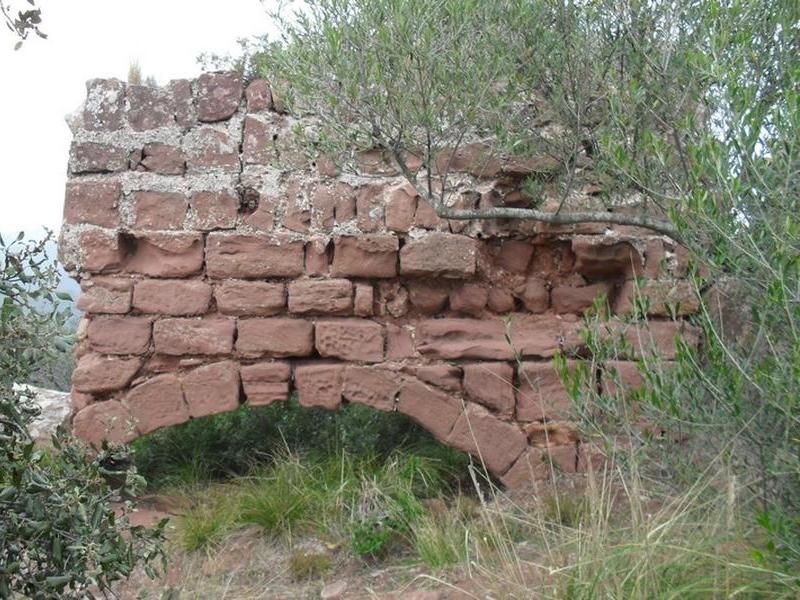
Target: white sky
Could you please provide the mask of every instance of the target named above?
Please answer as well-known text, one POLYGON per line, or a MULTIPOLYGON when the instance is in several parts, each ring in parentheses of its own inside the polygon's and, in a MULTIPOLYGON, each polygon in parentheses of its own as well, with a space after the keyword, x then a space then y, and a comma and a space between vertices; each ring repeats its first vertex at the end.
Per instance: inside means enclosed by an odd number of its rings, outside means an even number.
MULTIPOLYGON (((132 2, 117 0, 39 0, 47 41, 31 36, 19 51, 12 51, 15 40, 9 31, 0 28, 0 231, 8 233, 23 230, 31 232, 45 226, 57 230, 60 225, 70 134, 63 117, 77 108, 85 98, 85 80, 97 77, 126 78, 129 62, 138 60, 144 76, 153 75, 161 85, 170 79, 195 76, 200 71, 195 57, 204 52, 237 53, 236 39, 273 31, 263 5, 257 0, 139 0, 132 2)), ((15 6, 25 8, 27 2, 16 0, 15 6)))

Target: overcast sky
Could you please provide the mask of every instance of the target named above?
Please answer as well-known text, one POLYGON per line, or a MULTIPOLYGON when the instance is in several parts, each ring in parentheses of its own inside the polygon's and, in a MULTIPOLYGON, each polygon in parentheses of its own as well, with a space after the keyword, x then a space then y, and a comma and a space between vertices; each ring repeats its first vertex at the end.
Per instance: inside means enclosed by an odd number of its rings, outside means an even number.
MULTIPOLYGON (((44 226, 57 230, 60 224, 70 133, 63 117, 77 108, 85 98, 85 80, 97 77, 126 78, 130 61, 138 60, 144 75, 153 75, 160 84, 174 78, 195 76, 199 71, 196 57, 203 52, 236 53, 236 39, 270 32, 270 24, 263 5, 257 0, 139 0, 132 2, 117 0, 40 0, 47 40, 31 37, 17 53, 13 51, 14 37, 3 28, 0 32, 0 230, 7 233, 23 230, 32 232, 44 226)), ((16 0, 15 6, 28 6, 23 0, 16 0)))

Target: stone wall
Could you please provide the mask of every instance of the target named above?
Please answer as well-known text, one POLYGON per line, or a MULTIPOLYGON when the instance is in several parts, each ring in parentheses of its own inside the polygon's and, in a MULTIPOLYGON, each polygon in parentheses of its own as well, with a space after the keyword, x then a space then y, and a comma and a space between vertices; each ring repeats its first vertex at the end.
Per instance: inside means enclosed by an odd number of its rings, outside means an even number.
MULTIPOLYGON (((283 402, 295 391, 301 404, 333 409, 349 401, 409 415, 443 442, 483 457, 488 468, 511 486, 544 472, 546 452, 566 472, 585 468, 588 454, 564 419, 570 403, 550 360, 558 350, 581 352, 580 316, 600 294, 607 294, 612 312, 630 312, 634 276, 645 276, 644 293, 652 297, 649 345, 666 359, 675 356, 674 336, 689 325, 669 318, 677 304, 681 316, 697 309, 684 275, 685 254, 665 239, 634 228, 597 225, 554 227, 536 223, 442 220, 376 151, 359 155, 357 172, 340 173, 330 161, 307 156, 291 131, 306 124, 287 114, 264 80, 244 86, 238 74, 216 73, 155 88, 107 80, 89 81, 86 104, 69 122, 73 130, 60 250, 63 263, 81 280, 80 307, 85 313, 72 392, 74 432, 89 441, 128 441, 160 428, 240 406, 283 402)), ((521 179, 532 173, 545 181, 552 166, 548 160, 504 161, 488 158, 481 144, 469 144, 454 157, 453 196, 461 207, 524 203, 521 179)), ((639 380, 634 362, 619 361, 598 370, 598 387, 611 371, 633 386, 639 380)), ((591 206, 598 188, 587 184, 581 199, 591 206)), ((627 333, 638 348, 641 330, 629 327, 627 333)))

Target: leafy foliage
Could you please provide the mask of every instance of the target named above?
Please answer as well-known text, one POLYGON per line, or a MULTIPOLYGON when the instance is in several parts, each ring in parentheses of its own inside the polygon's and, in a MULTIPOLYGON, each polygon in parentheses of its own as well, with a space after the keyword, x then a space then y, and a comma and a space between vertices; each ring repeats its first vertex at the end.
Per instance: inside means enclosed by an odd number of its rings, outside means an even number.
POLYGON ((28 4, 32 7, 26 10, 19 10, 14 14, 15 11, 10 4, 4 0, 0 2, 0 11, 7 27, 18 39, 15 45, 15 50, 18 50, 31 32, 35 33, 40 38, 46 39, 47 35, 41 31, 39 27, 42 21, 41 14, 41 9, 37 8, 34 0, 27 0, 28 4))
POLYGON ((27 381, 40 365, 70 348, 69 336, 63 334, 62 328, 70 312, 59 304, 59 296, 51 291, 56 288, 58 273, 44 251, 49 238, 36 242, 23 242, 24 233, 7 245, 0 239, 0 477, 0 598, 18 593, 37 598, 91 597, 91 589, 108 590, 111 583, 127 576, 141 562, 153 574, 152 565, 162 554, 163 523, 153 530, 129 526, 125 506, 119 515, 111 504, 129 496, 142 487, 143 481, 131 467, 126 448, 105 448, 91 455, 85 447, 72 441, 60 430, 53 438, 51 451, 38 450, 28 431, 29 424, 39 411, 38 406, 23 392, 15 391, 13 383, 27 381))

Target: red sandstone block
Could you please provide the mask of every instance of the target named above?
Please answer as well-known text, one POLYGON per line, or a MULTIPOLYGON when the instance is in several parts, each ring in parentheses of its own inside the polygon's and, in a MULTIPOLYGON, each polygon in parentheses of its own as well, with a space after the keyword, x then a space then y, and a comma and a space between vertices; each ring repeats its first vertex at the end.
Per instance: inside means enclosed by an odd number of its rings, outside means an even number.
POLYGON ((239 206, 239 199, 231 193, 223 191, 219 192, 202 191, 192 193, 190 203, 194 218, 194 227, 203 230, 235 228, 239 206))
POLYGON ((184 129, 189 127, 195 123, 195 111, 192 98, 191 82, 186 79, 171 80, 167 86, 175 108, 175 118, 178 125, 184 129))
POLYGON ((216 363, 205 365, 192 370, 183 376, 182 385, 186 403, 191 417, 196 418, 212 414, 234 410, 238 407, 240 391, 239 368, 237 364, 232 361, 222 361, 216 363))
POLYGON ((609 282, 603 282, 580 287, 564 286, 556 286, 551 292, 553 307, 556 313, 581 313, 593 307, 595 301, 602 296, 605 296, 607 304, 613 290, 613 285, 609 282))
POLYGON ((644 276, 650 279, 657 279, 668 272, 668 266, 666 263, 666 253, 664 243, 661 239, 649 239, 646 244, 645 249, 645 259, 644 276))
POLYGON ((464 358, 493 359, 513 359, 513 352, 505 337, 505 326, 501 320, 458 319, 445 318, 425 320, 418 323, 415 337, 417 350, 427 357, 439 359, 460 359, 464 358))
POLYGON ((282 313, 286 306, 286 289, 284 283, 273 283, 253 281, 227 280, 216 286, 214 294, 218 310, 223 314, 241 316, 270 316, 282 313))
POLYGON ((433 389, 418 382, 408 382, 402 388, 398 400, 397 410, 402 413, 408 415, 440 441, 446 440, 461 412, 461 402, 442 391, 433 389))
POLYGON ((142 317, 112 316, 94 317, 88 324, 87 335, 91 348, 99 353, 108 354, 142 354, 148 351, 150 346, 151 328, 150 318, 142 317))
POLYGON ((355 193, 351 186, 342 182, 338 182, 330 184, 322 184, 316 185, 310 195, 312 210, 312 223, 317 230, 330 231, 338 223, 343 223, 352 219, 355 214, 355 193))
POLYGON ((412 367, 407 368, 409 373, 417 377, 423 381, 446 391, 460 393, 462 389, 462 369, 456 366, 447 364, 437 364, 412 367))
POLYGON ((267 80, 263 79, 255 79, 249 84, 245 90, 245 94, 247 101, 247 112, 254 112, 269 111, 272 107, 272 95, 270 90, 270 86, 267 80))
POLYGON ((185 403, 180 381, 175 375, 169 374, 156 376, 132 388, 125 396, 124 403, 135 421, 138 431, 143 435, 160 428, 176 425, 189 420, 190 415, 185 403))
POLYGON ((609 323, 607 328, 600 334, 605 336, 612 335, 614 340, 621 336, 626 341, 628 348, 622 358, 639 358, 643 356, 658 356, 667 360, 675 360, 677 353, 676 339, 680 336, 689 347, 698 347, 700 331, 695 327, 685 322, 651 320, 646 323, 634 324, 628 324, 616 321, 609 323))
POLYGON ((501 420, 487 411, 484 407, 474 404, 468 404, 466 410, 462 412, 446 439, 446 443, 480 458, 491 473, 503 475, 519 457, 527 447, 526 436, 517 425, 501 420))
POLYGON ((285 195, 286 199, 285 206, 285 210, 282 222, 283 226, 287 229, 301 233, 307 233, 311 225, 312 215, 312 211, 301 186, 302 182, 297 177, 291 177, 287 183, 285 195))
POLYGON ((524 429, 528 437, 529 443, 534 446, 542 448, 569 445, 576 446, 580 441, 580 434, 575 424, 569 421, 565 421, 545 420, 546 421, 535 421, 525 425, 524 429))
POLYGON ((262 355, 276 357, 301 356, 309 356, 313 351, 313 334, 314 326, 311 322, 300 319, 280 318, 266 318, 264 319, 240 319, 238 324, 237 351, 249 355, 262 355))
POLYGON ((362 317, 372 316, 374 311, 373 305, 374 301, 374 290, 372 285, 365 283, 355 283, 354 302, 354 315, 362 317))
POLYGON ((127 87, 128 112, 127 114, 129 126, 136 131, 144 131, 174 125, 175 121, 175 107, 172 95, 168 90, 144 85, 129 85, 127 87))
POLYGON ((531 242, 511 239, 504 239, 500 241, 499 250, 494 263, 499 267, 512 273, 517 273, 521 274, 526 273, 532 257, 534 253, 534 247, 531 242))
POLYGON ((509 334, 510 339, 515 351, 527 357, 552 358, 558 350, 569 352, 584 347, 584 341, 580 333, 582 324, 579 316, 571 315, 547 315, 518 315, 512 319, 509 334))
POLYGON ((289 312, 297 314, 325 314, 342 315, 351 313, 353 308, 353 285, 348 279, 335 279, 319 280, 311 279, 309 280, 300 280, 289 283, 288 290, 289 294, 288 303, 289 312))
POLYGON ((304 406, 317 406, 328 409, 337 409, 341 403, 342 383, 344 365, 340 364, 320 363, 297 365, 294 370, 294 378, 300 404, 304 406))
POLYGON ((328 274, 329 268, 329 260, 328 245, 327 241, 319 239, 313 239, 306 244, 305 253, 305 274, 313 276, 323 276, 328 274))
POLYGON ((433 206, 422 198, 418 198, 413 225, 419 228, 438 231, 448 231, 448 221, 438 216, 433 206))
POLYGON ((544 281, 535 277, 529 277, 521 287, 515 290, 516 297, 520 299, 527 310, 533 313, 540 313, 544 312, 549 308, 550 302, 550 293, 544 281))
POLYGON ((409 291, 409 298, 412 305, 420 311, 426 314, 434 314, 443 310, 447 305, 450 289, 448 285, 442 282, 416 281, 410 281, 407 286, 409 291))
POLYGON ((640 387, 644 382, 643 378, 636 362, 622 361, 615 361, 606 361, 603 366, 601 377, 601 385, 603 393, 607 395, 615 395, 633 389, 640 387))
POLYGON ((315 332, 315 344, 320 355, 324 357, 331 357, 351 361, 378 362, 382 361, 384 356, 384 333, 381 325, 370 320, 352 319, 343 319, 339 320, 321 320, 316 323, 315 332))
POLYGON ((202 315, 208 310, 212 293, 212 286, 200 280, 144 280, 136 283, 133 296, 133 307, 141 312, 178 316, 202 315))
POLYGON ((79 410, 72 420, 72 432, 74 436, 99 448, 104 439, 115 444, 122 444, 132 442, 139 434, 134 419, 127 408, 121 403, 115 400, 109 400, 88 405, 79 410))
POLYGON ((125 102, 125 83, 115 79, 92 79, 86 83, 87 91, 87 98, 84 104, 83 119, 84 128, 89 131, 114 131, 122 128, 125 102))
POLYGON ((131 170, 150 172, 166 175, 183 175, 186 168, 186 160, 182 150, 180 148, 161 143, 148 143, 139 151, 132 153, 130 160, 130 166, 131 170))
POLYGON ((409 231, 412 226, 417 206, 417 200, 418 196, 413 187, 409 183, 395 188, 389 192, 386 205, 385 216, 386 227, 391 230, 404 233, 409 231))
POLYGON ((185 318, 169 318, 154 322, 153 335, 156 352, 160 354, 173 355, 213 355, 228 354, 232 353, 235 327, 234 319, 220 318, 199 319, 185 318))
POLYGON ((270 120, 264 120, 248 116, 244 120, 244 128, 242 148, 242 156, 245 163, 250 164, 262 164, 266 165, 276 161, 278 157, 276 153, 272 136, 279 130, 276 124, 270 120))
POLYGON ((480 316, 484 310, 488 301, 489 290, 483 284, 469 283, 465 283, 452 289, 449 295, 450 305, 451 309, 460 313, 475 316, 480 316))
POLYGON ((117 182, 82 182, 69 182, 66 186, 64 209, 64 222, 72 224, 88 224, 111 228, 119 227, 120 220, 118 209, 118 203, 121 193, 121 185, 117 182))
POLYGON ((87 393, 103 393, 118 390, 127 386, 143 364, 140 358, 124 358, 113 356, 107 356, 91 353, 81 357, 72 375, 72 385, 76 391, 87 393))
POLYGON ((487 305, 490 310, 496 313, 509 313, 513 311, 515 307, 515 303, 513 295, 507 290, 501 288, 493 287, 488 291, 487 305))
POLYGON ((643 274, 643 265, 642 258, 638 251, 628 242, 619 242, 609 243, 599 236, 591 236, 589 237, 577 237, 572 239, 572 251, 575 256, 575 270, 590 279, 620 277, 625 278, 643 274))
POLYGON ((399 318, 404 316, 408 313, 409 297, 407 289, 398 281, 379 281, 377 285, 378 290, 377 297, 375 304, 377 314, 381 316, 391 316, 395 318, 399 318))
POLYGON ((624 283, 617 296, 614 308, 616 314, 629 314, 633 312, 637 301, 645 308, 648 316, 673 317, 690 315, 697 313, 700 307, 698 295, 690 282, 684 280, 668 281, 658 281, 648 280, 638 283, 634 280, 629 280, 624 283))
POLYGON ((132 239, 132 247, 125 263, 125 267, 127 271, 158 277, 182 277, 199 273, 202 269, 203 263, 203 235, 192 233, 175 233, 154 233, 138 236, 132 239))
POLYGON ((302 274, 304 266, 304 246, 302 241, 295 240, 288 236, 259 234, 253 235, 233 234, 213 232, 208 235, 206 254, 206 264, 207 272, 210 277, 222 279, 229 278, 294 277, 302 274))
POLYGON ((409 276, 443 277, 448 278, 469 278, 475 274, 477 249, 476 242, 471 238, 461 235, 442 233, 432 233, 423 237, 409 241, 400 251, 400 270, 402 275, 409 276))
POLYGON ((91 142, 73 142, 70 151, 70 172, 74 174, 97 173, 112 173, 126 170, 128 165, 127 152, 123 149, 111 145, 91 142))
POLYGON ((377 234, 352 237, 341 237, 334 240, 334 255, 331 270, 332 275, 342 277, 375 277, 380 278, 395 277, 397 273, 397 253, 399 245, 397 237, 390 235, 382 235, 377 234))
POLYGON ((197 110, 198 119, 203 122, 212 122, 219 121, 229 118, 238 110, 243 91, 242 75, 233 71, 224 73, 204 73, 197 79, 197 94, 195 103, 197 110))
POLYGON ((372 184, 361 187, 358 191, 356 197, 356 209, 357 223, 360 230, 364 232, 374 232, 383 228, 384 220, 384 204, 383 195, 385 187, 383 184, 372 184))
POLYGON ((386 360, 401 360, 418 356, 414 346, 412 330, 409 326, 399 326, 392 323, 386 323, 386 360))
POLYGON ((141 230, 169 230, 182 228, 188 209, 188 201, 185 195, 181 193, 165 192, 151 192, 143 191, 133 193, 133 201, 134 219, 133 228, 141 230))
POLYGON ((528 447, 508 470, 500 479, 507 489, 515 490, 519 490, 530 487, 536 488, 538 486, 545 485, 550 475, 550 470, 545 458, 545 451, 539 448, 528 447))
POLYGON ((81 292, 76 305, 79 310, 88 313, 125 314, 130 310, 133 285, 133 280, 129 279, 97 276, 90 279, 81 280, 81 292))
POLYGON ((279 361, 277 362, 261 362, 250 365, 242 365, 241 370, 241 375, 244 392, 248 404, 254 406, 261 406, 288 400, 289 393, 289 382, 291 371, 289 362, 279 361))
POLYGON ((342 394, 347 401, 368 405, 383 411, 394 411, 395 402, 403 381, 400 373, 379 367, 370 367, 348 366, 344 372, 342 394))
POLYGON ((509 418, 513 415, 515 403, 514 370, 510 364, 503 362, 482 362, 463 365, 464 379, 463 383, 465 392, 470 399, 491 409, 503 417, 509 418))
POLYGON ((238 149, 238 143, 226 129, 213 126, 202 126, 191 130, 186 134, 184 144, 187 154, 187 167, 190 172, 205 171, 212 169, 227 172, 239 172, 240 164, 238 149))
MULTIPOLYGON (((559 374, 552 362, 524 362, 519 370, 519 386, 516 393, 516 419, 523 422, 545 419, 563 419, 569 417, 572 406, 570 398, 559 374)), ((573 372, 577 365, 576 361, 569 361, 569 368, 573 372)))

